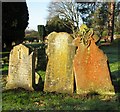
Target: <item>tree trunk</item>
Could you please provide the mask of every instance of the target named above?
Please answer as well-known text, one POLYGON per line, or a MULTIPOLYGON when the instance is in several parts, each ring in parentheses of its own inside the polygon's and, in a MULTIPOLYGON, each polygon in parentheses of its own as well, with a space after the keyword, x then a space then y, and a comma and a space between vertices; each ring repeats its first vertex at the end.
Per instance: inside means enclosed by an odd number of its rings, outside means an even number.
MULTIPOLYGON (((114 14, 115 6, 115 2, 109 2, 108 5, 109 10, 108 19, 108 31, 109 29, 108 34, 110 41, 111 42, 115 39, 113 38, 114 28, 114 14)), ((113 0, 113 1, 114 1, 115 0, 113 0)))

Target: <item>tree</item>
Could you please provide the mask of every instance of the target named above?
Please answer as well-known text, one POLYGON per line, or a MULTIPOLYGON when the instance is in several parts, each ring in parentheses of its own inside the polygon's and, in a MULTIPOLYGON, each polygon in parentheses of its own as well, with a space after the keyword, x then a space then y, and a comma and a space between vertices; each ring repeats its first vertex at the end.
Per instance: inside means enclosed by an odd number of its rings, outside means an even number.
POLYGON ((115 6, 115 13, 114 26, 114 30, 115 32, 120 34, 120 2, 117 2, 115 6))
POLYGON ((93 14, 97 6, 96 2, 81 2, 78 0, 79 1, 76 0, 78 13, 79 13, 82 19, 83 23, 88 25, 89 27, 91 19, 91 14, 93 14))
MULTIPOLYGON (((99 36, 103 36, 102 35, 104 31, 104 29, 106 33, 110 39, 109 39, 111 43, 113 41, 114 25, 114 16, 115 4, 114 0, 111 1, 113 2, 96 2, 98 1, 91 3, 80 3, 81 10, 80 8, 80 10, 83 16, 84 17, 88 19, 84 19, 83 17, 83 22, 94 28, 99 35, 99 36), (87 13, 86 14, 86 9, 89 12, 87 13), (91 8, 88 7, 91 6, 91 8), (87 16, 84 15, 87 14, 87 16)), ((78 3, 79 5, 79 2, 78 3)))
POLYGON ((67 21, 69 21, 70 24, 66 24, 66 22, 64 21, 60 24, 62 24, 69 28, 69 30, 70 28, 72 32, 75 36, 76 31, 79 29, 80 21, 80 16, 77 9, 77 4, 72 0, 70 1, 72 2, 67 2, 67 0, 63 0, 59 2, 51 2, 48 8, 49 13, 48 20, 54 17, 58 17, 57 16, 61 19, 63 19, 67 21))
POLYGON ((65 32, 72 33, 72 31, 70 27, 71 27, 70 23, 68 23, 70 22, 64 19, 60 19, 59 16, 56 16, 52 18, 47 21, 46 28, 47 34, 48 34, 54 31, 59 32, 65 32))
MULTIPOLYGON (((70 21, 71 29, 74 35, 78 30, 80 25, 80 20, 84 22, 83 23, 87 24, 89 27, 93 27, 99 35, 99 36, 103 36, 101 35, 106 32, 106 35, 107 33, 110 38, 111 43, 113 41, 114 23, 114 14, 115 4, 114 0, 111 1, 113 2, 98 2, 97 0, 94 2, 80 2, 77 0, 74 1, 76 2, 70 1, 72 2, 67 2, 63 1, 57 2, 51 2, 50 7, 49 5, 49 10, 50 14, 49 17, 55 17, 53 16, 57 15, 61 18, 65 18, 66 20, 70 21), (101 31, 104 30, 105 30, 105 32, 101 31)), ((62 23, 65 24, 67 23, 62 23)))
POLYGON ((107 31, 108 27, 107 29, 108 15, 108 8, 107 3, 102 2, 98 2, 100 3, 97 3, 97 6, 94 12, 94 14, 93 12, 90 16, 89 23, 90 27, 92 27, 98 36, 101 37, 104 35, 105 36, 109 35, 107 34, 108 30, 107 31), (107 33, 106 34, 106 35, 103 34, 107 33))
POLYGON ((21 43, 24 38, 25 34, 25 30, 28 24, 29 14, 28 16, 28 11, 27 7, 26 2, 2 2, 2 36, 3 46, 4 48, 4 43, 9 50, 10 50, 12 46, 12 42, 15 42, 17 44, 21 43))
POLYGON ((108 5, 108 12, 109 10, 108 16, 108 20, 109 18, 108 23, 108 36, 110 36, 110 42, 111 42, 115 39, 113 38, 114 28, 114 14, 115 8, 115 4, 114 0, 111 1, 113 2, 109 2, 108 5))
POLYGON ((45 27, 44 25, 38 25, 37 28, 38 26, 38 31, 40 38, 38 39, 43 41, 45 39, 42 39, 46 36, 46 32, 45 27))
MULTIPOLYGON (((63 18, 71 23, 70 24, 70 25, 67 27, 71 29, 74 35, 75 35, 75 34, 79 29, 80 25, 83 23, 87 24, 89 26, 90 21, 90 17, 93 12, 94 12, 96 7, 94 6, 97 6, 95 2, 79 2, 75 0, 73 0, 75 1, 71 0, 71 2, 67 2, 67 0, 63 0, 65 1, 55 2, 51 2, 48 8, 49 10, 48 9, 49 13, 49 18, 52 18, 58 15, 60 17, 58 18, 63 18)), ((66 23, 66 22, 61 23, 66 26, 67 26, 66 23)))

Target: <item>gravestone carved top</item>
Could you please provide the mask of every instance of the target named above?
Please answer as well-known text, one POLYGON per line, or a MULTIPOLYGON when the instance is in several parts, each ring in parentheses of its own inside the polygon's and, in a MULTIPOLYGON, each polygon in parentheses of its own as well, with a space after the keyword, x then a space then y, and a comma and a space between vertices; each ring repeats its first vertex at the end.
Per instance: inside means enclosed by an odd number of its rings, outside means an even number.
MULTIPOLYGON (((97 92, 101 94, 106 94, 112 92, 114 93, 114 88, 111 81, 110 74, 110 73, 107 62, 108 62, 107 57, 103 52, 103 51, 99 49, 97 45, 95 43, 96 41, 93 30, 88 28, 86 26, 82 33, 84 34, 78 35, 78 36, 73 42, 78 48, 76 52, 73 63, 74 67, 75 76, 76 86, 76 90, 78 94, 92 92, 97 92)), ((80 31, 82 30, 81 28, 80 31)))
POLYGON ((48 46, 46 51, 48 56, 48 62, 46 72, 44 88, 44 91, 54 92, 55 91, 61 93, 73 93, 73 84, 74 80, 73 75, 73 69, 72 62, 75 52, 75 48, 72 44, 73 39, 68 33, 62 32, 59 33, 53 32, 52 33, 48 35, 48 46))

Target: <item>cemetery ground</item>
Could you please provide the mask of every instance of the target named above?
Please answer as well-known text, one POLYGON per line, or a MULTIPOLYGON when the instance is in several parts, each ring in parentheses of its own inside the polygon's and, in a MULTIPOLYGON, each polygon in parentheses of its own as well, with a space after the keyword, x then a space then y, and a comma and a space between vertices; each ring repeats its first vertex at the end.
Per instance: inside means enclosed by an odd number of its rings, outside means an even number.
MULTIPOLYGON (((119 111, 120 109, 120 99, 119 101, 120 95, 120 57, 119 59, 120 52, 118 52, 120 47, 120 39, 116 39, 113 43, 109 45, 104 45, 99 47, 106 53, 109 61, 110 70, 111 72, 111 76, 113 84, 116 88, 116 94, 114 95, 100 95, 94 92, 88 93, 90 94, 77 95, 76 93, 72 94, 55 93, 55 92, 49 93, 51 92, 35 91, 28 91, 21 88, 12 90, 8 90, 4 91, 4 89, 3 89, 2 96, 2 110, 67 110, 93 110, 97 111, 98 110, 102 111, 103 110, 108 111, 112 111, 114 110, 119 111), (119 88, 117 88, 118 86, 119 84, 119 88)), ((4 62, 1 69, 0 70, 2 78, 0 79, 0 83, 2 86, 2 88, 4 88, 4 87, 6 83, 6 78, 8 71, 8 58, 6 57, 8 54, 8 52, 4 52, 2 57, 4 62)), ((36 71, 41 75, 43 81, 44 81, 45 71, 38 70, 40 71, 36 71)))

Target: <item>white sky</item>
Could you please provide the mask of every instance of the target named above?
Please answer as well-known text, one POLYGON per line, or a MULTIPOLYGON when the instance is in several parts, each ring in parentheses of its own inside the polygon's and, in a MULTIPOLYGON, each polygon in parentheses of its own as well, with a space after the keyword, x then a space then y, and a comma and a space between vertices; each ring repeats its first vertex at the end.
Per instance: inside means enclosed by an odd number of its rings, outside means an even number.
POLYGON ((27 30, 28 28, 31 29, 38 31, 37 30, 37 25, 46 25, 46 19, 48 15, 48 11, 47 11, 49 3, 51 0, 26 0, 28 8, 29 14, 29 22, 27 30))

